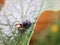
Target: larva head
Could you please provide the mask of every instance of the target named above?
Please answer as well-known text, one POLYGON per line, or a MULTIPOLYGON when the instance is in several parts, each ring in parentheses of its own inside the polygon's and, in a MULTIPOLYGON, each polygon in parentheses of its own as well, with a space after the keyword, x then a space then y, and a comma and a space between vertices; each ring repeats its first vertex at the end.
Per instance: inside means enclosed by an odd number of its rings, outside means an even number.
POLYGON ((23 23, 23 27, 26 29, 30 27, 31 26, 31 22, 27 20, 24 22, 23 23))

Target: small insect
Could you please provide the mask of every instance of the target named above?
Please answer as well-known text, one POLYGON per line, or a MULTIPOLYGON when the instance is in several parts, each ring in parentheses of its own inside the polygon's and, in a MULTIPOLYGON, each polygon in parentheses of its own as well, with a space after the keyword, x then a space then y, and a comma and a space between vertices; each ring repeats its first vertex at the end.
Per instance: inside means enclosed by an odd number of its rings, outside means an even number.
POLYGON ((27 29, 31 26, 31 22, 27 20, 22 23, 18 24, 15 25, 17 30, 22 30, 27 29))

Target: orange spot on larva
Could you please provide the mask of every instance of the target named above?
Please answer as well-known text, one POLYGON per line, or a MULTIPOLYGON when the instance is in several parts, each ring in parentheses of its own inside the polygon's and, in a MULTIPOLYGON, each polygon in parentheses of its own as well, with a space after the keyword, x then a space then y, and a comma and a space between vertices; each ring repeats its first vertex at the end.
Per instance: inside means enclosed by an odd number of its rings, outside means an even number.
POLYGON ((0 0, 0 11, 1 11, 5 3, 5 0, 0 0))
POLYGON ((0 0, 0 4, 4 5, 5 1, 6 0, 0 0))

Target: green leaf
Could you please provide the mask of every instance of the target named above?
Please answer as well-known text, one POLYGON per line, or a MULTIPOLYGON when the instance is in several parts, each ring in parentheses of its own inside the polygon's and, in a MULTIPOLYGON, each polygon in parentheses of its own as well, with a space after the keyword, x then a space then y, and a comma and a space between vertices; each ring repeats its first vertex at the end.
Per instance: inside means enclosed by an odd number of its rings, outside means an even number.
POLYGON ((7 5, 4 10, 3 13, 4 13, 4 15, 1 15, 1 17, 0 18, 2 19, 0 20, 0 25, 2 29, 0 30, 1 33, 0 33, 2 38, 0 41, 2 41, 2 44, 4 44, 4 45, 29 45, 29 42, 32 35, 34 31, 33 29, 34 29, 34 26, 35 26, 37 20, 40 12, 41 10, 43 5, 43 1, 39 0, 36 1, 36 0, 29 0, 29 1, 28 0, 25 1, 25 0, 20 0, 16 2, 13 1, 13 2, 10 2, 11 5, 6 4, 7 5), (26 19, 29 20, 31 22, 31 26, 28 29, 25 29, 25 30, 16 30, 15 25, 16 22, 21 22, 20 20, 22 20, 22 22, 25 21, 26 19), (27 7, 25 7, 25 4, 27 7), (20 8, 22 9, 20 10, 20 8), (22 4, 20 5, 20 4, 22 4), (25 9, 25 8, 27 8, 25 9), (8 11, 10 11, 8 12, 8 11), (9 13, 9 12, 11 12, 9 13), (14 3, 13 2, 14 2, 14 3), (27 5, 28 5, 28 6, 27 5), (19 7, 19 8, 18 8, 19 7), (6 9, 6 10, 5 9, 6 9), (25 12, 24 11, 25 11, 25 12), (24 17, 24 18, 23 18, 24 17))

